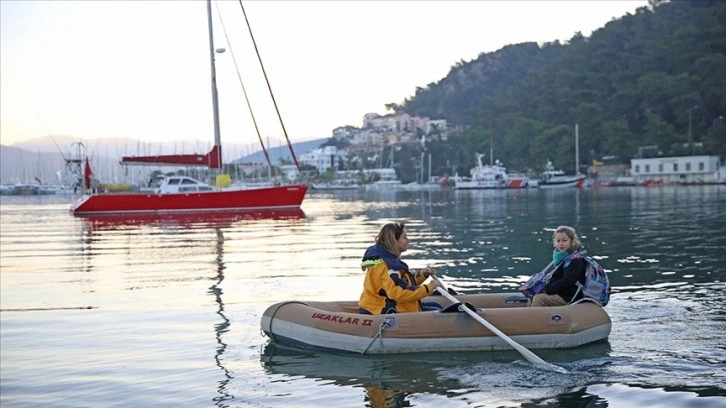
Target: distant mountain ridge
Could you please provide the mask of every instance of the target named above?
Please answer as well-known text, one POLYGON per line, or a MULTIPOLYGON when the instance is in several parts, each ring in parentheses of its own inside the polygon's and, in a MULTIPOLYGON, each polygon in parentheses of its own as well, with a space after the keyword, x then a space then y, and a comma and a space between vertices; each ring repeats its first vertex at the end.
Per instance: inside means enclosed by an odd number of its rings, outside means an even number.
POLYGON ((58 184, 57 172, 65 167, 65 160, 61 154, 36 151, 32 151, 10 146, 0 145, 0 180, 3 184, 19 182, 34 183, 39 180, 44 184, 58 184))
MULTIPOLYGON (((301 155, 319 147, 329 139, 325 138, 307 141, 294 143, 293 142, 292 147, 296 157, 299 161, 301 155)), ((288 147, 286 145, 267 149, 270 160, 273 164, 277 164, 282 160, 290 162, 292 161, 292 156, 288 147)), ((266 160, 262 151, 258 150, 257 152, 232 160, 236 163, 265 163, 266 160)))
MULTIPOLYGON (((74 144, 83 143, 89 156, 104 156, 111 159, 123 156, 177 154, 204 153, 212 149, 212 143, 207 141, 184 140, 169 142, 150 142, 129 138, 104 138, 84 140, 75 137, 54 135, 39 137, 7 146, 33 152, 52 153, 67 155, 74 144)), ((261 154, 261 149, 259 143, 242 144, 238 143, 223 143, 223 162, 236 162, 257 154, 261 154)), ((279 146, 267 149, 271 151, 281 151, 275 154, 274 165, 279 158, 290 160, 291 156, 284 140, 272 139, 267 142, 268 146, 279 146)), ((296 156, 299 149, 303 153, 328 139, 322 137, 321 139, 309 140, 292 143, 296 156)))
MULTIPOLYGON (((211 144, 191 141, 159 143, 151 143, 130 139, 96 139, 85 141, 65 136, 47 136, 9 145, 0 145, 0 182, 5 183, 40 181, 53 184, 57 182, 57 172, 65 168, 65 159, 77 153, 73 144, 80 142, 84 144, 95 174, 103 181, 121 178, 123 169, 119 164, 121 156, 184 153, 205 153, 211 149, 211 144)), ((223 147, 224 163, 266 163, 265 157, 258 145, 238 145, 227 148, 223 147)), ((278 164, 282 161, 292 162, 292 157, 286 143, 278 141, 278 147, 269 148, 268 153, 273 164, 278 164)), ((291 143, 297 157, 323 144, 328 138, 291 143)))

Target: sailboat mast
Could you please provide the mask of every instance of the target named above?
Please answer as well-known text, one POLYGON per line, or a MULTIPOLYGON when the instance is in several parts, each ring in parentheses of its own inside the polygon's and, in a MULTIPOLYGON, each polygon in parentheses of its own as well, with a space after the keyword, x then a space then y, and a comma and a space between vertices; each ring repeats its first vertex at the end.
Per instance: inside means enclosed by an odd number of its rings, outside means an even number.
POLYGON ((207 0, 208 30, 209 28, 209 45, 211 68, 211 81, 213 110, 214 132, 215 137, 214 142, 217 148, 217 152, 220 166, 222 162, 221 157, 221 141, 219 119, 218 94, 217 91, 216 80, 215 57, 212 19, 211 0, 207 0))
POLYGON ((578 175, 580 174, 579 161, 579 129, 578 124, 575 124, 575 147, 576 151, 575 160, 575 174, 578 175))
POLYGON ((424 182, 424 162, 425 152, 423 152, 421 153, 420 164, 420 183, 423 184, 424 182))
POLYGON ((428 157, 428 178, 427 182, 431 183, 431 154, 429 154, 428 157))

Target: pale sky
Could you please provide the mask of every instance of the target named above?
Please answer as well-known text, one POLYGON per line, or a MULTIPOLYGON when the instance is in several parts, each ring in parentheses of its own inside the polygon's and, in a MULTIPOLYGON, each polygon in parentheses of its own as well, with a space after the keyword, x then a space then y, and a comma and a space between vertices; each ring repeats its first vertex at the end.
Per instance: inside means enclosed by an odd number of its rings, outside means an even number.
MULTIPOLYGON (((0 0, 0 142, 5 145, 50 134, 71 136, 83 139, 126 137, 147 141, 213 141, 213 131, 206 5, 205 1, 30 1, 0 0)), ((514 1, 251 1, 243 2, 289 137, 292 142, 329 137, 335 127, 347 125, 361 127, 363 115, 370 112, 385 114, 385 103, 401 103, 417 89, 442 79, 458 61, 468 61, 512 43, 568 41, 578 30, 587 36, 613 19, 647 5, 647 1, 514 1)), ((248 34, 237 0, 216 2, 263 136, 281 140, 283 134, 272 107, 255 55, 251 53, 248 34)), ((222 142, 253 143, 257 140, 237 77, 230 51, 216 57, 222 142)), ((229 48, 214 5, 215 48, 229 48)))

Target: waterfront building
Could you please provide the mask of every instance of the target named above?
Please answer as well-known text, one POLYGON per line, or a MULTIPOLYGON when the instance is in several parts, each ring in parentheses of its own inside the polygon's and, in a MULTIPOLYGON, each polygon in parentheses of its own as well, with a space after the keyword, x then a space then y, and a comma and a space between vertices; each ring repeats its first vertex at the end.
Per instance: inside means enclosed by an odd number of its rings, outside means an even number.
POLYGON ((667 184, 685 184, 726 183, 726 168, 718 156, 708 155, 694 155, 694 156, 637 158, 631 159, 631 165, 630 172, 637 183, 660 182, 667 184))

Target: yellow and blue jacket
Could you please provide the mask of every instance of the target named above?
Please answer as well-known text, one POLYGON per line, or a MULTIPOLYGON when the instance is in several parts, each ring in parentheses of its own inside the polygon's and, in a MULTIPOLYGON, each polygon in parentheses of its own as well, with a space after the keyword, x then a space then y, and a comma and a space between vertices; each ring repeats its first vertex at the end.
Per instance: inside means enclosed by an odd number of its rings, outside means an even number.
POLYGON ((413 276, 406 264, 387 251, 381 244, 370 246, 366 251, 360 267, 367 272, 364 282, 364 289, 359 300, 359 307, 368 311, 372 314, 382 314, 396 312, 400 313, 421 311, 420 300, 431 293, 431 289, 428 285, 422 284, 426 279, 425 275, 413 276))

